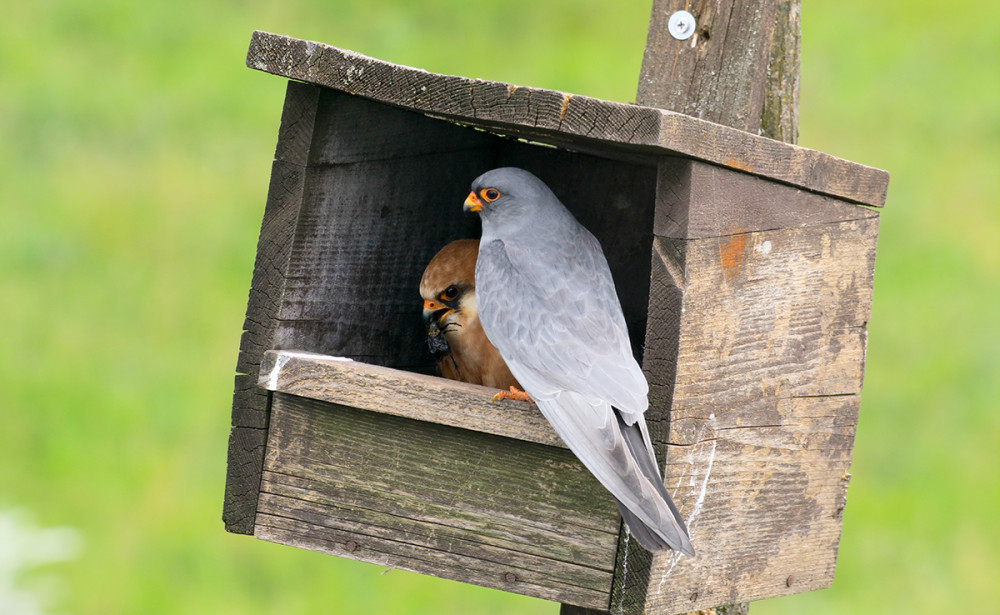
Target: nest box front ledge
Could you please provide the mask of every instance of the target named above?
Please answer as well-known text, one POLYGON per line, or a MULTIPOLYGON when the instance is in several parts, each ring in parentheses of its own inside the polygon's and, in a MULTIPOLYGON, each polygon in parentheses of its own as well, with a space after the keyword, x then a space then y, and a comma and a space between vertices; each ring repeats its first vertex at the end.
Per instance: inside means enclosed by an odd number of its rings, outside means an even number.
POLYGON ((491 399, 497 391, 482 386, 315 353, 289 350, 272 350, 265 353, 259 375, 258 386, 267 390, 370 411, 564 448, 565 444, 532 404, 503 400, 495 402, 491 399))

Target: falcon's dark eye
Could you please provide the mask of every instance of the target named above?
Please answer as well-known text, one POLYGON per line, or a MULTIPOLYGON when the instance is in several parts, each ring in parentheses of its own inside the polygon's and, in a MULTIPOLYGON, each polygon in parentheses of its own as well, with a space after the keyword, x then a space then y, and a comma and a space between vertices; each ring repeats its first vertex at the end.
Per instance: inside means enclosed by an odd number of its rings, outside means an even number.
POLYGON ((482 189, 481 194, 482 198, 488 202, 492 202, 498 199, 502 195, 497 189, 493 188, 482 189))
POLYGON ((459 294, 459 290, 455 285, 451 285, 441 294, 441 298, 446 301, 451 301, 457 298, 459 294))

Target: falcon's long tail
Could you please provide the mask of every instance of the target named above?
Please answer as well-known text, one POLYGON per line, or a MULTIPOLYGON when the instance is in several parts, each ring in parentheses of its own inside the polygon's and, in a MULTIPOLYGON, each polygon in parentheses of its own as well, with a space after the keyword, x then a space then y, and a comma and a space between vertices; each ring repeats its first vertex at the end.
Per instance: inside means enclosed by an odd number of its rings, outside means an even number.
POLYGON ((536 400, 538 407, 570 449, 615 498, 623 517, 631 532, 643 546, 653 552, 671 548, 690 556, 695 554, 684 522, 666 490, 654 457, 645 424, 641 417, 630 426, 615 409, 605 402, 564 391, 553 399, 536 400))
MULTIPOLYGON (((676 549, 688 555, 694 554, 690 544, 688 531, 680 514, 666 489, 653 454, 647 446, 647 440, 640 426, 645 427, 641 419, 632 425, 628 425, 617 410, 613 409, 618 425, 633 456, 639 465, 645 477, 657 487, 660 494, 671 511, 674 521, 680 528, 682 538, 690 552, 682 548, 676 549)), ((663 539, 656 531, 645 524, 620 501, 616 498, 619 510, 630 531, 644 547, 652 551, 675 548, 663 539)))

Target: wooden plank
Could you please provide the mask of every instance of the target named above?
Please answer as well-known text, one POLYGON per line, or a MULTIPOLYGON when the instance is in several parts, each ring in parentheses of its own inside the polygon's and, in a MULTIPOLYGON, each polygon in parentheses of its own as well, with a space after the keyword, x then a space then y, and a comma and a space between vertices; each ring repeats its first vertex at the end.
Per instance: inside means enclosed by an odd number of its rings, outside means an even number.
POLYGON ((555 584, 567 584, 606 592, 608 576, 606 551, 594 545, 560 546, 563 551, 558 557, 574 558, 572 562, 552 559, 551 547, 544 544, 560 531, 547 526, 535 526, 504 517, 489 518, 466 514, 447 503, 434 503, 425 498, 414 499, 403 493, 385 497, 384 490, 331 482, 324 473, 330 469, 324 464, 313 463, 313 473, 306 478, 265 472, 261 499, 264 507, 305 520, 314 525, 369 535, 388 540, 398 540, 396 526, 416 519, 424 525, 407 531, 406 538, 412 544, 439 550, 451 549, 455 554, 497 561, 510 560, 510 550, 518 551, 520 561, 510 565, 537 570, 539 578, 546 576, 555 584))
POLYGON ((726 236, 764 230, 802 228, 835 222, 878 217, 877 211, 786 185, 773 183, 764 179, 691 159, 665 158, 660 163, 658 193, 664 196, 653 220, 653 232, 661 237, 697 239, 726 236))
POLYGON ((719 3, 713 0, 654 0, 637 94, 637 104, 671 110, 789 143, 795 143, 798 98, 799 0, 743 0, 719 3), (686 40, 677 40, 668 32, 668 20, 677 10, 687 10, 697 19, 695 33, 686 40))
POLYGON ((603 615, 607 613, 607 611, 602 609, 590 609, 567 604, 560 604, 560 615, 603 615))
POLYGON ((864 329, 870 316, 875 247, 878 218, 832 223, 818 227, 779 230, 692 241, 686 245, 683 311, 690 316, 682 321, 674 397, 673 419, 682 418, 692 409, 705 416, 727 400, 749 400, 759 396, 812 396, 857 394, 861 389, 866 334, 864 329))
POLYGON ((436 74, 393 64, 322 44, 258 31, 253 34, 247 56, 248 67, 350 93, 359 96, 500 133, 544 141, 547 137, 602 145, 606 150, 621 149, 639 151, 650 155, 681 154, 855 202, 876 206, 883 205, 889 175, 880 170, 671 111, 601 100, 554 91, 436 74))
POLYGON ((275 393, 255 535, 259 538, 544 598, 592 607, 607 604, 619 521, 613 501, 568 450, 418 421, 275 393))
POLYGON ((674 613, 822 588, 832 581, 862 380, 878 219, 864 218, 800 227, 694 239, 655 237, 646 352, 643 366, 651 385, 650 423, 654 439, 667 444, 665 480, 688 523, 697 558, 657 555, 646 561, 639 552, 623 544, 611 600, 612 608, 627 613, 674 613))
POLYGON ((256 511, 256 502, 259 496, 259 486, 267 433, 265 429, 235 426, 231 428, 228 444, 228 455, 223 516, 226 530, 233 533, 252 534, 256 511))
MULTIPOLYGON (((687 519, 692 538, 703 556, 694 558, 655 557, 649 579, 646 607, 650 613, 672 613, 726 603, 749 601, 826 587, 832 583, 859 398, 856 394, 847 396, 779 399, 777 404, 787 419, 781 427, 715 426, 709 418, 701 439, 696 444, 670 448, 666 479, 687 519), (790 433, 801 438, 800 442, 790 442, 790 433)), ((718 407, 716 417, 736 413, 740 419, 759 420, 766 412, 757 413, 739 406, 730 412, 718 407)))
POLYGON ((403 417, 558 447, 566 446, 533 404, 510 400, 492 402, 496 389, 339 358, 298 351, 283 350, 266 352, 258 384, 263 389, 403 417))
POLYGON ((305 180, 305 168, 320 88, 298 83, 288 83, 268 195, 261 227, 247 311, 237 364, 232 412, 232 429, 229 440, 226 487, 222 518, 229 532, 248 534, 252 532, 267 428, 268 394, 256 387, 257 372, 264 350, 273 346, 277 311, 284 288, 284 276, 305 180))

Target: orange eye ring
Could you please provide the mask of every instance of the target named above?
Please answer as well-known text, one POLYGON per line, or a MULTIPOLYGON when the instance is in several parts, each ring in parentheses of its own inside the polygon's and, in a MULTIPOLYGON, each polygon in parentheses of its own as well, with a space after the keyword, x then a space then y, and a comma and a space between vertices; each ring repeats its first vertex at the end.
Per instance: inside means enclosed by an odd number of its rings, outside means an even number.
POLYGON ((498 199, 502 195, 497 189, 493 188, 485 188, 480 191, 481 198, 487 202, 492 202, 498 199))

